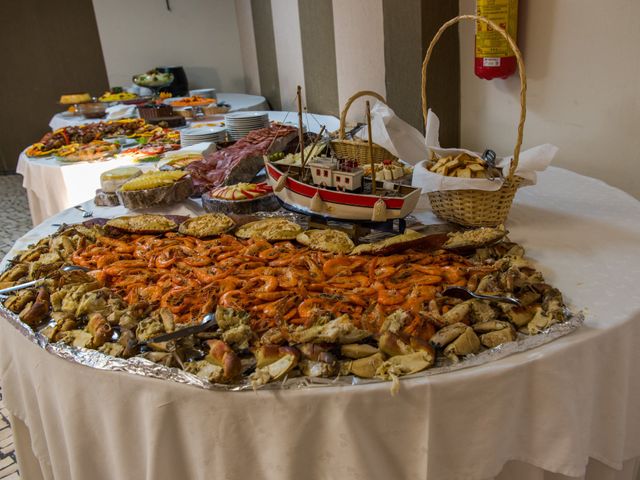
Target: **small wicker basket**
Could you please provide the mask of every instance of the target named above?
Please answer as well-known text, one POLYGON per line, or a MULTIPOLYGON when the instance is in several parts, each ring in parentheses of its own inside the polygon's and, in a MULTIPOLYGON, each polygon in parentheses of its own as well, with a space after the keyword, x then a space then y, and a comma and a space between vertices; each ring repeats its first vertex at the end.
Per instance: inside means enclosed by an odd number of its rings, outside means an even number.
POLYGON ((442 25, 432 40, 426 53, 422 68, 422 111, 425 124, 427 119, 427 66, 431 57, 434 47, 446 29, 462 20, 468 19, 485 23, 503 36, 509 44, 515 55, 519 69, 520 83, 520 103, 521 109, 514 152, 508 175, 502 187, 496 191, 470 190, 429 191, 428 195, 434 214, 442 219, 466 226, 494 226, 504 223, 507 217, 517 189, 523 179, 514 175, 518 164, 526 113, 526 91, 527 87, 525 69, 521 54, 513 39, 499 26, 486 18, 474 15, 463 15, 454 18, 442 25))
MULTIPOLYGON (((358 139, 349 140, 345 138, 345 126, 347 113, 353 102, 359 98, 365 96, 371 96, 386 104, 385 99, 377 93, 372 91, 359 91, 350 97, 347 101, 341 113, 338 139, 331 142, 331 146, 339 159, 346 159, 357 160, 358 164, 369 164, 371 160, 369 154, 369 146, 368 142, 358 139)), ((373 143, 373 162, 380 163, 384 160, 397 160, 397 157, 381 146, 373 143)))

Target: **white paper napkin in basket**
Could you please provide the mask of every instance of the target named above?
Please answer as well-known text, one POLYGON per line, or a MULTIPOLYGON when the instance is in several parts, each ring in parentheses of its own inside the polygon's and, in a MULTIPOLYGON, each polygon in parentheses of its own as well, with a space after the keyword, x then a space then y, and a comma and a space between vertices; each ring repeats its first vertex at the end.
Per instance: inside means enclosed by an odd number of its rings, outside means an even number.
MULTIPOLYGON (((396 115, 392 109, 380 101, 376 100, 371 109, 372 139, 373 142, 383 147, 396 156, 411 165, 415 165, 428 158, 424 138, 420 132, 405 122, 396 115)), ((358 132, 355 136, 366 141, 368 138, 368 131, 366 127, 358 132)))
MULTIPOLYGON (((423 193, 434 191, 475 189, 473 190, 495 191, 500 189, 503 183, 501 179, 490 180, 479 178, 469 178, 449 177, 434 173, 427 169, 427 161, 423 160, 414 167, 412 185, 421 188, 423 193)), ((553 144, 543 144, 520 152, 519 162, 514 174, 526 180, 521 186, 534 185, 537 181, 536 171, 544 171, 551 162, 559 149, 553 144)), ((480 153, 458 148, 441 148, 439 142, 439 119, 430 109, 427 118, 426 140, 429 156, 432 151, 439 157, 465 153, 480 158, 480 153)), ((513 156, 496 158, 496 166, 502 169, 504 177, 508 176, 510 164, 513 156)))

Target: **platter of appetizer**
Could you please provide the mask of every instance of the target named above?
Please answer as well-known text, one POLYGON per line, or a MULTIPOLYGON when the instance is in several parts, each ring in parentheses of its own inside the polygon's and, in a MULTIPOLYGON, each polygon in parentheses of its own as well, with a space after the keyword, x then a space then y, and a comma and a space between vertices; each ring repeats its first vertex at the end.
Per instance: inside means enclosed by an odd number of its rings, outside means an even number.
POLYGON ((261 211, 273 211, 279 209, 280 205, 273 193, 273 189, 265 182, 255 183, 240 182, 240 183, 218 187, 202 194, 202 200, 203 208, 208 212, 217 212, 243 214, 248 214, 261 211))
POLYGON ((92 162, 104 160, 108 158, 112 158, 119 150, 118 144, 99 140, 95 140, 86 144, 70 144, 60 148, 56 154, 57 160, 63 163, 69 163, 92 162))
MULTIPOLYGON (((508 239, 506 230, 488 228, 427 235, 414 230, 369 243, 355 242, 340 229, 310 229, 303 217, 281 213, 240 216, 210 213, 196 217, 135 215, 64 226, 14 258, 0 277, 0 289, 35 280, 37 285, 5 294, 0 313, 53 353, 96 368, 120 370, 210 388, 237 390, 271 385, 277 388, 316 385, 341 385, 375 381, 392 381, 395 389, 400 377, 442 373, 488 361, 550 341, 575 329, 581 322, 565 308, 563 297, 524 256, 524 248, 508 239)), ((149 184, 143 173, 121 186, 118 191, 125 191, 127 183, 149 184)))
POLYGON ((57 154, 62 148, 66 149, 71 146, 75 147, 95 141, 121 137, 149 139, 158 139, 172 135, 169 130, 148 124, 143 119, 125 119, 100 122, 76 126, 69 126, 47 133, 37 142, 28 147, 25 152, 28 157, 39 157, 57 154))
POLYGON ((206 106, 217 103, 215 99, 195 95, 190 97, 179 97, 171 98, 164 100, 164 103, 168 104, 174 107, 183 107, 206 106))

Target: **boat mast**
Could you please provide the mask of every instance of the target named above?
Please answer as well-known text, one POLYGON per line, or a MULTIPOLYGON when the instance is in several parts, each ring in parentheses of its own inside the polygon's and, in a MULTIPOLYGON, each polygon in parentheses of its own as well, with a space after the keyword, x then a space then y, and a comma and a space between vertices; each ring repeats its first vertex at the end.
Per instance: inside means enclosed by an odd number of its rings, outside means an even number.
MULTIPOLYGON (((303 169, 305 164, 304 151, 304 145, 303 122, 302 105, 301 90, 301 86, 297 85, 297 96, 298 118, 299 123, 298 127, 299 135, 300 153, 301 167, 303 169)), ((301 179, 302 177, 302 171, 301 173, 301 179)))
POLYGON ((372 192, 373 195, 376 195, 376 176, 375 169, 373 152, 372 133, 371 120, 370 107, 370 103, 367 99, 366 104, 366 112, 368 135, 368 149, 370 161, 371 170, 372 192))

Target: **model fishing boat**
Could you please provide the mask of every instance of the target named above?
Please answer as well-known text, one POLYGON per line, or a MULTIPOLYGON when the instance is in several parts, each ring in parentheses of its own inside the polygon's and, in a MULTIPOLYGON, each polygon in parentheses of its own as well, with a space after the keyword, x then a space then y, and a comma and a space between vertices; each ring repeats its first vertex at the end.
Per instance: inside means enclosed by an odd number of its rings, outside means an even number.
MULTIPOLYGON (((298 103, 300 148, 301 160, 300 165, 280 165, 264 157, 267 179, 281 204, 287 209, 302 213, 331 219, 372 222, 385 222, 403 218, 410 214, 416 206, 420 195, 420 189, 409 186, 376 180, 372 159, 371 179, 365 178, 363 169, 355 161, 322 156, 305 159, 302 128, 302 112, 300 87, 298 87, 297 99, 298 103)), ((367 101, 367 122, 370 154, 372 149, 370 110, 367 101)))

